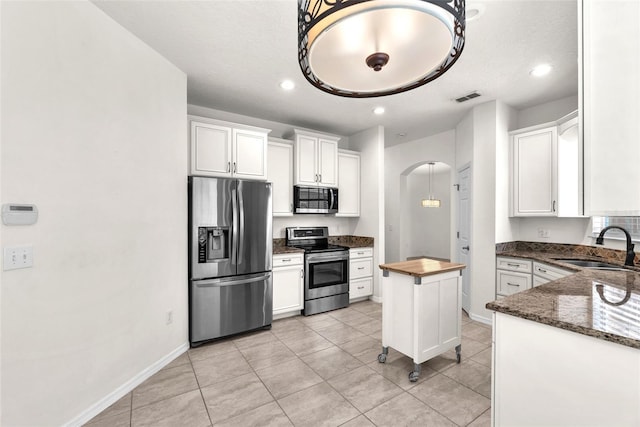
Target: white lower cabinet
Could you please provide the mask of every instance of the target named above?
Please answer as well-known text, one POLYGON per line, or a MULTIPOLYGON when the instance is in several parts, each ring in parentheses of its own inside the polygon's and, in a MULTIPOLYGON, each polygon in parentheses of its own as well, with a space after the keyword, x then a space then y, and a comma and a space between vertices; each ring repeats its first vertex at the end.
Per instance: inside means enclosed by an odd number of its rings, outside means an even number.
POLYGON ((350 250, 349 283, 349 298, 352 300, 367 297, 373 294, 373 248, 355 248, 350 250))
POLYGON ((532 287, 532 261, 507 257, 497 257, 496 284, 496 297, 506 296, 528 289, 532 287))
MULTIPOLYGON (((544 324, 497 312, 494 316, 493 327, 493 357, 492 422, 496 426, 640 426, 640 412, 637 405, 640 400, 640 350, 544 324)), ((571 317, 573 301, 568 301, 566 313, 571 317)), ((564 311, 559 307, 559 316, 564 311)))
POLYGON ((302 310, 304 301, 303 297, 304 277, 304 271, 303 254, 280 254, 273 256, 273 314, 274 316, 302 310))

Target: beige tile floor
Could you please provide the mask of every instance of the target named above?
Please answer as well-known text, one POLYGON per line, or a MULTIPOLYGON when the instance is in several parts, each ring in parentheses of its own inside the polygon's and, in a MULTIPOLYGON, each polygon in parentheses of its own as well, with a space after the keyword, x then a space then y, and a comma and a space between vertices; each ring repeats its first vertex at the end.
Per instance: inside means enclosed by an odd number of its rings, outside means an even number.
POLYGON ((414 367, 411 359, 391 349, 386 364, 378 364, 377 357, 381 350, 381 305, 370 301, 352 304, 347 308, 308 317, 295 317, 274 321, 271 330, 242 335, 189 350, 89 422, 86 426, 244 426, 486 426, 490 425, 491 328, 473 321, 463 314, 462 363, 456 365, 454 349, 424 363, 419 380, 415 384, 408 381, 408 372, 414 367))

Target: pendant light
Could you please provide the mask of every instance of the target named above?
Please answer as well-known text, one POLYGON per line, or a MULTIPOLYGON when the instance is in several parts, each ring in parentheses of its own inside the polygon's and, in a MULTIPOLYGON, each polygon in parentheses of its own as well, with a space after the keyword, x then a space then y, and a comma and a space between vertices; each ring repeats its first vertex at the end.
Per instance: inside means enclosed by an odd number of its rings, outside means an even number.
POLYGON ((440 207, 441 203, 440 199, 435 199, 432 194, 432 182, 433 168, 435 164, 434 162, 429 162, 429 194, 427 199, 423 199, 421 202, 422 207, 436 207, 436 208, 440 207))
POLYGON ((459 58, 465 44, 465 0, 298 0, 298 60, 304 76, 314 86, 328 93, 345 97, 365 98, 394 94, 414 89, 439 77, 447 71, 459 58))

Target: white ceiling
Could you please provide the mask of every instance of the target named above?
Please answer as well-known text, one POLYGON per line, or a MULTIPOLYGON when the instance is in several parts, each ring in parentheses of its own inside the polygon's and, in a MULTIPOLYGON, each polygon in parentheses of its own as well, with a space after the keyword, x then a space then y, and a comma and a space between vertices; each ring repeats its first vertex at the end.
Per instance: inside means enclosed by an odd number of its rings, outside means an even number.
POLYGON ((459 60, 445 75, 415 90, 385 97, 362 99, 342 98, 325 93, 308 84, 300 71, 297 59, 297 2, 293 0, 126 1, 94 0, 95 4, 114 19, 165 57, 188 75, 188 103, 345 136, 379 125, 385 127, 385 145, 389 146, 452 129, 474 105, 498 99, 518 110, 578 93, 577 0, 501 0, 467 1, 467 8, 481 3, 486 8, 480 18, 467 23, 465 48, 459 60), (530 69, 539 62, 552 63, 553 73, 541 80, 529 76, 530 69), (475 90, 483 95, 460 105, 452 100, 475 90), (294 91, 284 92, 278 85, 285 77, 297 83, 294 91), (387 112, 382 116, 372 115, 372 108, 383 105, 387 112))

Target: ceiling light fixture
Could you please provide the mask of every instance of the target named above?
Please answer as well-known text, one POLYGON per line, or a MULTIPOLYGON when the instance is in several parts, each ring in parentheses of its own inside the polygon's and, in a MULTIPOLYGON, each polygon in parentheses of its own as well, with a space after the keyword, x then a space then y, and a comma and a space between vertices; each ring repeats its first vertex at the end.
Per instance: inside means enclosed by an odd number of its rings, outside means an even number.
POLYGON ((432 182, 433 168, 435 164, 434 162, 429 162, 429 195, 427 199, 421 200, 421 206, 424 207, 436 207, 436 208, 440 207, 441 203, 440 199, 435 199, 432 194, 432 182))
POLYGON ((548 75, 552 69, 551 65, 547 64, 540 64, 536 66, 530 71, 531 75, 535 77, 542 77, 548 75))
POLYGON ((284 80, 280 83, 280 87, 284 90, 292 90, 295 86, 294 82, 290 80, 284 80))
POLYGON ((298 58, 301 70, 308 81, 317 88, 334 95, 358 98, 375 97, 399 93, 419 87, 441 76, 455 63, 462 53, 465 41, 465 0, 298 0, 298 58))
POLYGON ((383 107, 376 107, 375 109, 374 107, 373 113, 377 115, 381 115, 384 114, 385 110, 385 108, 383 107))

